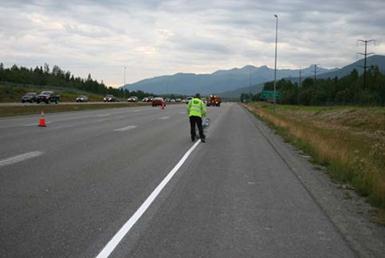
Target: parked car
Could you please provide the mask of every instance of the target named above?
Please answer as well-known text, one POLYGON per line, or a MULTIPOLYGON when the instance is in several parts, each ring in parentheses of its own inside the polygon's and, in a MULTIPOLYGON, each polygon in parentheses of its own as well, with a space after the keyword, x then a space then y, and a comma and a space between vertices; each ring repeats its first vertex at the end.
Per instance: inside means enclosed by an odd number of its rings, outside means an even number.
POLYGON ((29 102, 31 103, 36 102, 37 98, 37 93, 35 92, 30 92, 26 93, 26 94, 22 96, 21 101, 22 103, 29 102))
POLYGON ((88 102, 88 97, 84 95, 82 95, 76 98, 76 102, 88 102))
POLYGON ((138 101, 138 97, 134 96, 132 96, 128 98, 127 101, 130 102, 137 102, 138 101))
POLYGON ((161 97, 156 97, 152 99, 152 105, 153 107, 158 106, 164 105, 165 106, 166 104, 163 98, 161 97))
POLYGON ((37 97, 36 101, 37 103, 44 102, 47 104, 53 102, 57 104, 60 99, 60 96, 55 94, 53 91, 42 91, 37 97))
POLYGON ((115 96, 111 95, 106 95, 103 100, 105 102, 118 102, 118 100, 115 96))

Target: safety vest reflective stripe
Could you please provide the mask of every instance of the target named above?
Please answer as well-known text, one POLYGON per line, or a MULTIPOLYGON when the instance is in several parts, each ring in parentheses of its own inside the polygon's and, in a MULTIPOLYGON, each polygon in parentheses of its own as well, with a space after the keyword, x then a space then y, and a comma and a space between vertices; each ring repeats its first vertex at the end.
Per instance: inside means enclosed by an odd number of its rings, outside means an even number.
POLYGON ((193 98, 189 103, 188 108, 189 116, 196 116, 203 117, 201 116, 205 113, 204 106, 203 102, 199 99, 193 98))

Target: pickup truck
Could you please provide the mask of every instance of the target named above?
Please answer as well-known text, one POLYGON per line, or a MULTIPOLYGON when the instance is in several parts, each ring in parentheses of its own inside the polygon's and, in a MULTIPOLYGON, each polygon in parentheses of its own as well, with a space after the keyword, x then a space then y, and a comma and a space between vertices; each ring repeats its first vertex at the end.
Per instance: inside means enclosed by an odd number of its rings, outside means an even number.
POLYGON ((60 96, 55 94, 53 91, 42 91, 37 97, 36 101, 37 103, 44 102, 47 104, 53 102, 57 104, 60 99, 60 96))

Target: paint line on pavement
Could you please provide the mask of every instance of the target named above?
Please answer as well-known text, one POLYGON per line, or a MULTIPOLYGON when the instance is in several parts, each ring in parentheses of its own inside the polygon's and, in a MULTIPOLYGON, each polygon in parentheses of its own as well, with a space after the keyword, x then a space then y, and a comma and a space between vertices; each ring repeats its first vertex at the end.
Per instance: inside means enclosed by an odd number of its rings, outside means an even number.
POLYGON ((135 128, 138 126, 133 125, 129 125, 131 126, 127 126, 122 128, 115 129, 114 131, 116 131, 120 132, 130 130, 135 128))
POLYGON ((170 118, 169 116, 164 116, 159 118, 161 120, 166 120, 170 118))
POLYGON ((161 182, 153 191, 131 217, 120 229, 107 244, 101 251, 96 258, 107 258, 114 250, 125 236, 146 211, 152 203, 157 197, 172 178, 194 150, 199 144, 201 140, 199 140, 188 150, 175 166, 161 182))
MULTIPOLYGON (((23 125, 26 127, 33 126, 38 126, 39 123, 37 122, 33 123, 23 125)), ((48 121, 44 122, 47 124, 51 124, 53 122, 48 121)))
POLYGON ((105 114, 101 114, 95 116, 97 117, 106 117, 112 115, 109 113, 105 114))
POLYGON ((0 167, 13 164, 24 161, 28 159, 34 158, 42 155, 43 153, 44 152, 36 151, 32 151, 34 152, 30 152, 22 154, 12 157, 6 159, 0 160, 0 167))

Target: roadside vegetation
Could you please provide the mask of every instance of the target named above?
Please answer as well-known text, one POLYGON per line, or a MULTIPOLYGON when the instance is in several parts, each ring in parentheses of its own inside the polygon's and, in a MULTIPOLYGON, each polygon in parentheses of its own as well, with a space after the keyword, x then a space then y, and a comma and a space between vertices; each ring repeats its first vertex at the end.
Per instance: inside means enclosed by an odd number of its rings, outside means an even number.
POLYGON ((274 105, 264 102, 253 102, 246 105, 248 109, 275 128, 284 138, 312 156, 314 162, 325 166, 332 178, 350 186, 363 196, 374 206, 380 208, 378 220, 385 225, 385 107, 358 107, 348 106, 326 107, 283 105, 274 105))
POLYGON ((28 104, 17 106, 8 106, 0 105, 0 117, 14 116, 18 115, 22 115, 39 114, 43 111, 45 113, 64 112, 75 111, 90 110, 112 108, 120 108, 138 106, 149 105, 148 103, 136 102, 115 102, 113 103, 72 103, 59 105, 53 104, 44 104, 46 103, 38 104, 28 104))
POLYGON ((28 91, 32 91, 39 92, 43 90, 50 90, 60 88, 59 93, 61 93, 61 101, 74 101, 78 92, 86 93, 93 100, 101 100, 103 95, 111 94, 119 98, 124 98, 126 99, 131 96, 136 96, 140 99, 154 94, 139 91, 133 91, 123 90, 116 88, 108 87, 102 82, 92 79, 91 74, 88 75, 87 79, 76 77, 69 71, 65 71, 55 65, 51 70, 48 64, 44 64, 44 66, 37 66, 34 68, 19 67, 15 65, 9 68, 5 68, 1 62, 0 64, 0 102, 9 102, 20 101, 21 96, 28 91))
MULTIPOLYGON (((358 105, 385 106, 385 75, 381 73, 377 66, 373 66, 364 74, 359 74, 358 70, 353 70, 350 74, 341 78, 318 79, 310 78, 303 79, 298 86, 298 81, 291 79, 284 79, 277 81, 276 88, 278 93, 276 97, 278 102, 282 104, 287 104, 311 106, 326 105, 358 105)), ((254 95, 245 93, 241 95, 241 102, 260 100, 273 101, 273 96, 274 82, 266 82, 261 93, 254 95)))

